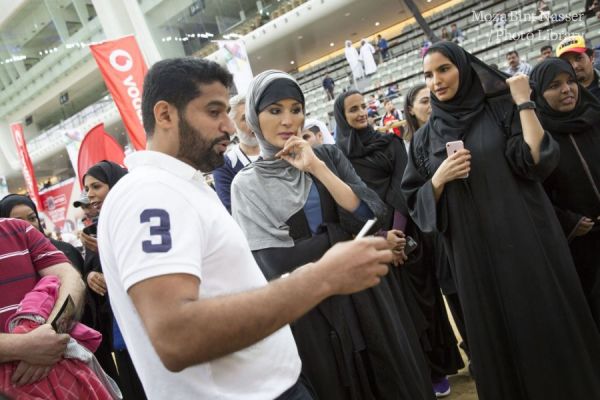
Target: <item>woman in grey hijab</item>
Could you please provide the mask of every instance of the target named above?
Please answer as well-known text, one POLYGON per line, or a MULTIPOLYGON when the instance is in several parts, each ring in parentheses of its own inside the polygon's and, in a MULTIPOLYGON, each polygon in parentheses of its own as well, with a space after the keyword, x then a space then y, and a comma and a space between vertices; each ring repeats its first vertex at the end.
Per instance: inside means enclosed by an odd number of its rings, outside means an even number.
MULTIPOLYGON (((232 184, 232 215, 244 231, 257 262, 268 279, 275 279, 306 263, 316 260, 335 243, 352 238, 368 218, 384 216, 384 206, 379 197, 362 182, 349 162, 337 147, 330 145, 317 146, 313 151, 310 145, 299 137, 304 123, 304 97, 298 83, 290 75, 277 71, 266 71, 256 76, 249 87, 246 106, 247 121, 260 143, 262 158, 239 172, 232 184)), ((379 285, 354 295, 330 297, 291 326, 303 364, 303 375, 313 387, 317 398, 330 400, 361 399, 433 399, 428 370, 406 308, 394 299, 392 286, 385 278, 379 285)), ((403 241, 396 250, 402 252, 403 241)))

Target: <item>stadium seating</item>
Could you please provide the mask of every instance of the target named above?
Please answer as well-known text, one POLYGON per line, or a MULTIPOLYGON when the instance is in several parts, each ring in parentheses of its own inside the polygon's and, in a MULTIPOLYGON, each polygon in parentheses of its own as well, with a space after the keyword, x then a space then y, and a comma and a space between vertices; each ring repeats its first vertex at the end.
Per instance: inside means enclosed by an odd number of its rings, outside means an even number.
MULTIPOLYGON (((517 50, 522 59, 533 65, 537 62, 540 47, 549 43, 555 48, 560 39, 569 33, 585 34, 587 41, 596 44, 600 38, 600 20, 593 18, 586 20, 570 21, 552 17, 554 16, 579 14, 583 11, 585 0, 573 0, 555 2, 551 13, 551 18, 539 21, 531 17, 536 14, 536 2, 528 0, 524 1, 513 0, 505 1, 482 1, 467 0, 430 16, 425 18, 437 35, 443 26, 449 27, 455 22, 465 35, 463 47, 487 63, 495 63, 501 68, 505 68, 505 54, 510 50, 517 50), (473 14, 480 12, 484 15, 493 15, 498 11, 515 14, 520 11, 522 17, 508 22, 504 32, 497 33, 493 23, 476 19, 473 14)), ((413 23, 405 28, 401 35, 389 39, 391 57, 387 61, 380 64, 377 73, 370 77, 370 82, 364 91, 365 96, 396 83, 403 95, 412 85, 422 82, 420 51, 423 40, 423 32, 417 24, 413 23)), ((317 118, 327 122, 331 120, 334 102, 328 101, 321 84, 326 72, 336 81, 336 94, 352 85, 350 69, 343 54, 339 56, 295 74, 303 89, 307 100, 307 113, 313 118, 317 118)), ((398 108, 403 107, 403 96, 394 101, 398 108)))

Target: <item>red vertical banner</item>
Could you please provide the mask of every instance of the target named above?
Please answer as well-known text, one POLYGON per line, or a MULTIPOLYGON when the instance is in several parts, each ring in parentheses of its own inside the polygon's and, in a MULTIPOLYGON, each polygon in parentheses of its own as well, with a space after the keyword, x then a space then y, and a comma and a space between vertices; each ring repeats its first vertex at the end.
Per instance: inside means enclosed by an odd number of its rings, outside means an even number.
POLYGON ((65 223, 67 212, 71 203, 71 195, 75 179, 72 178, 63 182, 48 189, 43 190, 40 194, 41 203, 44 205, 44 213, 52 222, 55 227, 62 229, 65 223))
POLYGON ((106 84, 119 111, 131 141, 136 150, 143 150, 146 145, 146 135, 142 123, 141 107, 143 82, 146 73, 148 69, 134 36, 127 36, 119 39, 112 40, 89 46, 106 84))
POLYGON ((33 165, 29 156, 24 136, 22 124, 18 123, 14 123, 10 125, 12 134, 21 163, 24 178, 29 195, 35 204, 39 211, 43 211, 43 205, 40 199, 36 180, 33 165))
MULTIPOLYGON (((125 154, 118 142, 105 131, 103 122, 90 130, 86 135, 81 143, 78 155, 78 175, 81 180, 90 167, 103 160, 112 161, 120 165, 124 165, 125 154)), ((83 187, 83 182, 79 182, 81 183, 83 187)))

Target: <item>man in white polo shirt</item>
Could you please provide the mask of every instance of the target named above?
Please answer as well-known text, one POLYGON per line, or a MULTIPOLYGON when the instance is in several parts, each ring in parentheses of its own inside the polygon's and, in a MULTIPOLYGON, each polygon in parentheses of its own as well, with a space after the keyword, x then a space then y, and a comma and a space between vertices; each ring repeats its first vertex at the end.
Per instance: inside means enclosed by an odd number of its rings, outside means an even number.
POLYGON ((223 155, 234 127, 227 113, 231 75, 216 63, 197 59, 184 58, 159 61, 151 68, 145 80, 142 107, 144 126, 148 136, 148 150, 132 154, 125 160, 130 172, 112 188, 103 205, 98 230, 99 248, 112 307, 139 376, 150 399, 271 399, 302 400, 312 398, 299 379, 301 365, 288 324, 329 296, 359 291, 378 283, 392 257, 386 241, 380 238, 363 239, 336 245, 319 260, 298 269, 287 277, 267 283, 255 262, 245 238, 213 190, 205 184, 201 171, 210 171, 223 164, 223 155))

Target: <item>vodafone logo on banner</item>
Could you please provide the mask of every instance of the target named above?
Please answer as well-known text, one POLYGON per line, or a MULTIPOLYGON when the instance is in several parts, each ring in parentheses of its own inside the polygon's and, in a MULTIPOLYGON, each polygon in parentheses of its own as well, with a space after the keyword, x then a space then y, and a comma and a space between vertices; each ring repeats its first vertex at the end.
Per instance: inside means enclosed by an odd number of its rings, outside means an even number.
POLYGON ((121 72, 127 72, 132 69, 133 64, 133 60, 130 54, 124 50, 120 49, 112 51, 109 57, 109 60, 112 67, 121 72), (119 62, 119 56, 126 62, 123 63, 119 62))
POLYGON ((14 123, 10 126, 12 134, 21 163, 24 178, 29 195, 36 206, 41 211, 43 210, 43 206, 40 200, 38 189, 32 162, 29 156, 24 137, 23 128, 20 123, 14 123))
MULTIPOLYGON (((111 52, 109 58, 110 65, 116 70, 120 72, 129 72, 134 65, 132 56, 126 51, 122 49, 118 49, 111 52)), ((141 96, 141 91, 138 87, 134 79, 133 75, 129 74, 126 79, 122 83, 126 89, 132 105, 135 110, 139 120, 142 124, 141 103, 142 103, 141 96)))
POLYGON ((146 136, 142 124, 141 105, 142 89, 144 77, 148 70, 134 36, 128 36, 119 39, 113 40, 90 46, 91 51, 123 120, 126 129, 133 145, 136 150, 144 150, 146 143, 146 136))

